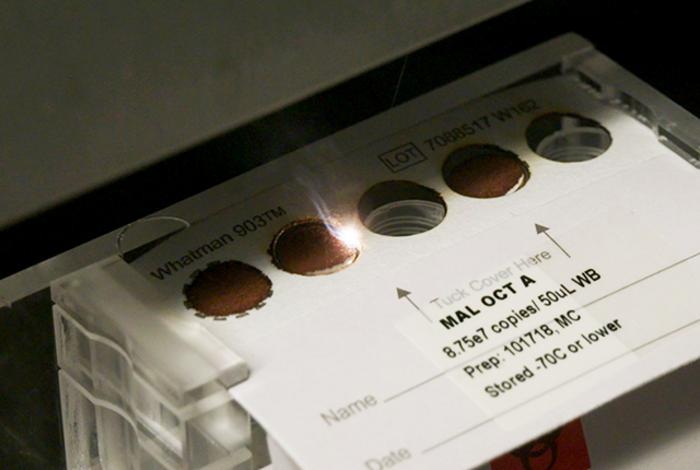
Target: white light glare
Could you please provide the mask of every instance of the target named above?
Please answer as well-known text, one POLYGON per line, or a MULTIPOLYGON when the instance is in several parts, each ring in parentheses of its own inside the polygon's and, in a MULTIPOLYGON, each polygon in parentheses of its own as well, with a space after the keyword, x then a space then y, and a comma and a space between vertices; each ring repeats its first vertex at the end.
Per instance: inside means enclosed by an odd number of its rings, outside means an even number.
POLYGON ((342 226, 335 230, 335 236, 349 247, 357 249, 360 248, 361 242, 360 232, 353 226, 347 225, 346 226, 342 226))

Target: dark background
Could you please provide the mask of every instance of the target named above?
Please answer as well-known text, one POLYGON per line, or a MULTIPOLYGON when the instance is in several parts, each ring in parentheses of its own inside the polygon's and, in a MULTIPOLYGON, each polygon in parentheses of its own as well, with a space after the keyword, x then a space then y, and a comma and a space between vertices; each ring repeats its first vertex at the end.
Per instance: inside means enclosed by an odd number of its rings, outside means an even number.
MULTIPOLYGON (((700 115, 700 91, 695 73, 698 40, 694 14, 685 2, 541 1, 536 0, 477 26, 454 35, 214 139, 167 158, 150 167, 0 231, 0 279, 117 228, 307 144, 506 57, 566 32, 577 32, 595 44, 598 49, 696 115, 700 115), (49 234, 39 243, 35 243, 36 234, 49 234), (155 183, 160 190, 151 191, 155 183), (168 185, 156 184, 168 180, 168 185)), ((0 468, 46 469, 62 467, 63 456, 52 327, 48 294, 43 292, 0 311, 0 468)))

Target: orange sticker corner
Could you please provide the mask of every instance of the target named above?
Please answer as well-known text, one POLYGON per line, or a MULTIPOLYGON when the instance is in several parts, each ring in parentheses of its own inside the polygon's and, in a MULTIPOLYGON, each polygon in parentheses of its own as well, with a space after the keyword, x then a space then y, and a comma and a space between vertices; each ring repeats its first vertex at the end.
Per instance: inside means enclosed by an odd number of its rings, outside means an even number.
POLYGON ((575 420, 543 436, 492 461, 490 465, 492 470, 590 470, 590 460, 581 421, 575 420))

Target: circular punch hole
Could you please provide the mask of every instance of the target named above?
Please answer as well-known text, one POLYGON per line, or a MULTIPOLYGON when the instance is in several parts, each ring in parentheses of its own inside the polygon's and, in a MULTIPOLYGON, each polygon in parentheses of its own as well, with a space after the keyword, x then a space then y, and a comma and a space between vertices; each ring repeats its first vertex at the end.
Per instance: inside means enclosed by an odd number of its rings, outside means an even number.
POLYGON ((449 155, 443 165, 442 171, 445 182, 452 190, 464 196, 475 198, 491 198, 500 197, 516 191, 523 187, 529 178, 530 174, 527 164, 518 158, 516 154, 491 144, 474 144, 457 149, 449 155))
POLYGON ((272 295, 272 283, 266 275, 255 267, 235 260, 217 262, 210 263, 205 269, 193 273, 191 282, 184 287, 185 305, 205 316, 220 317, 243 313, 261 307, 266 299, 272 295))
POLYGON ((447 212, 447 207, 443 199, 437 191, 410 181, 397 180, 381 182, 373 186, 364 193, 358 204, 358 213, 363 223, 370 231, 382 235, 399 237, 419 234, 432 229, 441 223, 447 212))
POLYGON ((526 131, 526 141, 533 152, 547 159, 563 163, 587 161, 597 157, 605 152, 612 145, 612 137, 608 130, 596 121, 579 115, 568 113, 550 113, 532 120, 526 131))
POLYGON ((274 264, 283 270, 291 273, 309 276, 330 274, 338 271, 352 264, 359 255, 358 243, 354 231, 336 224, 316 218, 309 218, 292 222, 284 227, 275 235, 269 249, 274 264))

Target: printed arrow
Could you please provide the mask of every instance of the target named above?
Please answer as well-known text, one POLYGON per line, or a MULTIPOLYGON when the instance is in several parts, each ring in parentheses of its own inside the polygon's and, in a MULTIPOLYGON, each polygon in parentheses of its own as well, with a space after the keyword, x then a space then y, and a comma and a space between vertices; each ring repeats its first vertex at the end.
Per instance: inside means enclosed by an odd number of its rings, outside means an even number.
POLYGON ((396 290, 398 299, 406 298, 411 305, 422 314, 425 319, 431 322, 433 322, 422 309, 409 297, 411 292, 397 287, 396 290))
POLYGON ((548 237, 550 241, 551 241, 569 258, 571 258, 570 254, 547 232, 550 230, 548 227, 538 224, 535 224, 536 233, 538 234, 543 233, 548 237))

